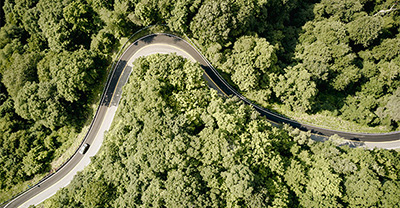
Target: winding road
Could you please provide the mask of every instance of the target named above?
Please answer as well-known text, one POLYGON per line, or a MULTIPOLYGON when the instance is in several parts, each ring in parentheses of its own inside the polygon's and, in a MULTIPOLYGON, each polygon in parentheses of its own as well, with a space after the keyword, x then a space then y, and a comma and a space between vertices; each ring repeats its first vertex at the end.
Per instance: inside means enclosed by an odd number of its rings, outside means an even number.
POLYGON ((188 59, 195 62, 199 62, 204 71, 203 77, 207 82, 210 87, 227 96, 237 96, 247 104, 252 105, 261 115, 266 116, 272 123, 286 123, 294 127, 304 131, 311 131, 316 140, 323 140, 326 136, 330 136, 336 134, 346 139, 350 142, 358 143, 368 147, 395 148, 400 148, 400 132, 377 134, 351 133, 331 130, 302 124, 274 113, 268 110, 253 104, 234 89, 227 83, 204 57, 190 44, 184 40, 173 35, 165 34, 153 34, 141 38, 133 43, 128 48, 122 55, 111 74, 104 91, 98 109, 83 143, 89 143, 90 147, 86 154, 82 155, 77 152, 57 171, 34 186, 0 207, 28 207, 31 205, 37 205, 46 199, 55 194, 57 190, 68 185, 76 173, 84 169, 90 162, 90 157, 95 155, 99 150, 104 138, 105 131, 109 130, 120 100, 122 92, 122 88, 126 83, 131 72, 134 60, 141 56, 145 56, 156 53, 175 53, 188 59))

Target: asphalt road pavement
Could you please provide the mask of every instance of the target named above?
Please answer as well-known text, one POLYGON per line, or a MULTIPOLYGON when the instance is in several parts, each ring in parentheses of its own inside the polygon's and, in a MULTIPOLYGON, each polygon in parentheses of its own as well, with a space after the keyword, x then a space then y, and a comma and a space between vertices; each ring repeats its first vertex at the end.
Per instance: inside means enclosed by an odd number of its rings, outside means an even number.
POLYGON ((326 129, 303 124, 293 120, 289 119, 253 104, 239 93, 225 81, 206 59, 194 48, 184 40, 175 36, 167 34, 154 34, 146 36, 131 44, 121 57, 112 73, 105 90, 96 114, 93 120, 84 142, 91 145, 86 154, 82 155, 76 152, 72 158, 62 167, 48 178, 14 199, 2 207, 26 207, 39 204, 46 199, 55 194, 57 190, 69 184, 78 171, 83 170, 90 162, 90 157, 97 153, 103 141, 105 131, 109 130, 120 100, 122 95, 122 88, 127 81, 131 72, 134 60, 139 57, 157 53, 175 53, 192 61, 199 62, 204 71, 203 77, 207 82, 209 87, 213 88, 223 95, 230 96, 237 96, 247 104, 251 105, 262 115, 267 117, 271 122, 278 123, 285 123, 305 131, 311 131, 313 135, 313 139, 323 141, 328 136, 335 134, 345 138, 344 142, 354 146, 365 146, 369 148, 377 147, 386 148, 400 148, 400 132, 381 134, 350 133, 326 129))

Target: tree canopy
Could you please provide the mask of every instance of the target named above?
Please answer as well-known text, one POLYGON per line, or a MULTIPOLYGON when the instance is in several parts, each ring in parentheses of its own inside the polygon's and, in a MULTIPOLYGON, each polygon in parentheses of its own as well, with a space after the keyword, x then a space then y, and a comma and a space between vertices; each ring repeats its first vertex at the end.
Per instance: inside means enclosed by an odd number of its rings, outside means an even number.
POLYGON ((189 206, 202 207, 345 207, 394 205, 400 201, 395 196, 399 192, 400 164, 399 152, 392 150, 367 150, 345 146, 340 147, 333 142, 313 142, 310 138, 310 134, 287 128, 272 127, 270 123, 249 106, 235 98, 223 98, 214 90, 207 88, 203 79, 198 75, 202 73, 200 66, 175 55, 157 55, 136 59, 130 78, 124 89, 122 98, 111 128, 107 134, 103 146, 87 169, 77 175, 68 187, 64 188, 53 197, 44 203, 44 207, 150 207, 185 207, 189 206), (185 77, 190 77, 188 82, 184 82, 185 77))
POLYGON ((102 24, 88 1, 55 1, 51 0, 23 1, 6 0, 3 7, 5 23, 0 30, 0 67, 1 89, 0 153, 0 189, 1 201, 6 200, 24 189, 20 184, 47 172, 54 168, 50 165, 53 160, 57 160, 66 149, 73 142, 89 115, 89 106, 95 102, 96 92, 102 85, 104 78, 107 61, 105 52, 110 52, 110 43, 102 39, 105 35, 96 37, 98 48, 90 48, 92 35, 96 35, 98 31, 98 26, 102 24))
MULTIPOLYGON (((120 43, 139 29, 150 24, 164 24, 172 31, 189 36, 211 62, 233 86, 251 100, 265 107, 285 106, 293 113, 301 112, 305 115, 330 116, 363 126, 399 130, 400 54, 399 6, 396 0, 381 1, 365 0, 304 0, 253 0, 249 1, 217 0, 159 0, 5 0, 0 15, 0 167, 0 199, 5 200, 23 189, 21 184, 52 169, 51 165, 74 140, 91 113, 90 107, 95 101, 103 85, 107 67, 119 49, 120 43)), ((144 106, 129 105, 125 99, 121 105, 133 113, 120 116, 131 125, 115 124, 120 131, 118 143, 114 145, 110 137, 108 165, 125 153, 135 156, 111 165, 119 174, 115 182, 111 173, 98 174, 93 168, 91 180, 79 175, 75 186, 91 185, 101 199, 90 198, 94 193, 82 189, 73 200, 67 193, 60 201, 62 205, 99 207, 108 206, 169 206, 179 198, 183 206, 295 206, 388 206, 398 203, 395 199, 398 194, 398 168, 383 162, 368 163, 369 170, 354 156, 358 151, 326 144, 329 151, 340 152, 338 156, 320 159, 325 153, 313 152, 318 145, 308 143, 307 135, 297 135, 272 128, 249 108, 230 99, 224 100, 206 89, 197 66, 176 57, 161 56, 138 60, 135 70, 138 76, 136 86, 133 82, 125 95, 144 106), (151 64, 167 69, 173 76, 162 73, 152 75, 151 64), (370 187, 365 186, 366 181, 356 182, 362 176, 376 179, 370 187), (132 184, 121 187, 118 180, 132 178, 132 184), (123 143, 126 132, 133 146, 123 143), (374 198, 364 194, 377 192, 374 198), (135 138, 153 138, 140 141, 135 138), (166 169, 164 163, 172 164, 166 169), (140 147, 137 154, 134 147, 140 147), (360 190, 353 187, 362 186, 360 190)), ((397 153, 375 150, 357 153, 377 160, 394 159, 397 153)), ((74 187, 63 191, 70 194, 76 194, 74 187)))

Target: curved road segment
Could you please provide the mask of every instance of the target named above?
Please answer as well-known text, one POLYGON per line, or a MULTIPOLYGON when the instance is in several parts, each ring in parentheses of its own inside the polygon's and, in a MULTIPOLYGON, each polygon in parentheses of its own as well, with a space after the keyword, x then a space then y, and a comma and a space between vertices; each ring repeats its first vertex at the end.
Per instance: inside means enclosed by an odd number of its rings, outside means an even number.
POLYGON ((230 86, 201 54, 187 42, 180 38, 169 34, 154 34, 143 37, 129 46, 129 47, 123 54, 118 62, 109 79, 97 112, 84 142, 90 144, 89 150, 83 155, 76 152, 70 160, 56 172, 52 175, 24 193, 12 200, 2 207, 28 207, 31 205, 37 205, 46 199, 55 194, 57 190, 68 185, 76 173, 84 169, 90 162, 90 157, 95 155, 100 148, 104 137, 104 132, 108 130, 110 127, 122 94, 122 88, 128 79, 132 69, 132 63, 136 58, 156 53, 175 53, 190 60, 199 62, 204 71, 204 77, 208 83, 208 85, 226 96, 236 95, 247 104, 252 105, 260 114, 265 116, 271 121, 277 123, 285 123, 305 131, 311 131, 316 140, 324 140, 325 136, 330 136, 336 134, 346 139, 350 144, 358 143, 364 145, 354 145, 359 146, 390 148, 396 148, 400 147, 400 132, 377 134, 350 133, 337 131, 305 125, 269 111, 253 104, 230 86))

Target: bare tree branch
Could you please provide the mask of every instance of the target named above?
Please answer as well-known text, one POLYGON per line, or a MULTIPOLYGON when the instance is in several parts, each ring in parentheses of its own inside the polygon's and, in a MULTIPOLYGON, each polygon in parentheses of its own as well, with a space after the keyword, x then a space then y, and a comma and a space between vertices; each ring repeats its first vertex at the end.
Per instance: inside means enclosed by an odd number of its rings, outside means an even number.
POLYGON ((386 10, 381 10, 379 11, 375 14, 373 15, 375 16, 381 13, 385 14, 389 12, 399 10, 399 8, 395 8, 395 5, 396 7, 398 3, 396 2, 390 9, 386 10))

